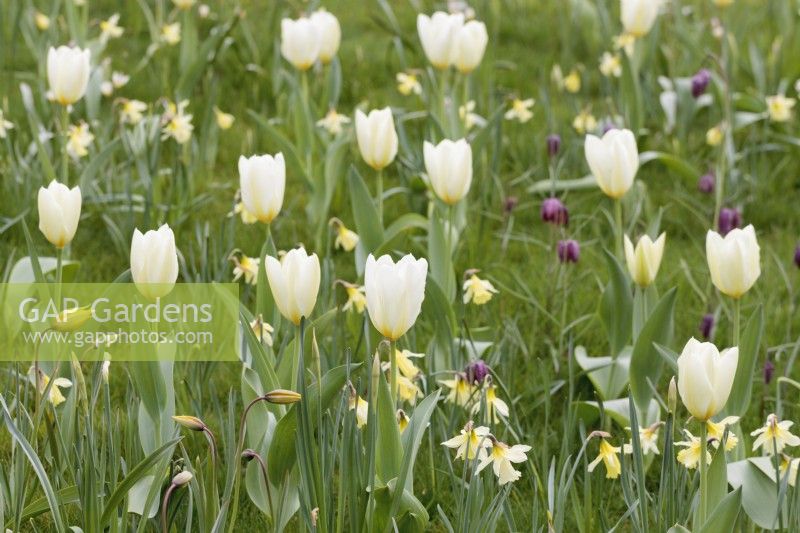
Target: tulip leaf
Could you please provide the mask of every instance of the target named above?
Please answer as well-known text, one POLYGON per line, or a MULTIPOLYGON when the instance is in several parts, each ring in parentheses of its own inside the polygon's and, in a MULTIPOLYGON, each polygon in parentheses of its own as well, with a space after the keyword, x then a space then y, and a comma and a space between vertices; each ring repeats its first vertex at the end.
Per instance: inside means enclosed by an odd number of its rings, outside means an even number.
POLYGON ((751 399, 753 378, 763 331, 764 316, 763 307, 759 306, 747 323, 740 342, 738 364, 731 392, 726 405, 725 412, 731 415, 742 416, 747 412, 751 399))
MULTIPOLYGON (((750 519, 759 527, 772 530, 777 528, 778 522, 778 497, 775 489, 774 474, 770 475, 764 471, 772 468, 770 463, 771 459, 767 457, 758 457, 735 462, 727 465, 727 474, 730 485, 737 489, 741 489, 741 505, 750 519)), ((786 506, 783 506, 784 523, 786 519, 786 506)))
POLYGON ((630 340, 633 308, 632 296, 628 279, 617 258, 610 251, 605 250, 610 279, 602 295, 599 310, 600 316, 607 333, 611 355, 618 355, 630 340))
POLYGON ((429 222, 428 243, 428 253, 431 277, 437 282, 448 302, 452 302, 455 296, 456 289, 452 258, 452 247, 449 243, 446 234, 449 231, 453 233, 436 213, 432 214, 429 222))
MULTIPOLYGON (((238 14, 233 14, 224 24, 211 28, 210 35, 190 57, 181 52, 180 77, 177 82, 175 92, 178 100, 189 98, 205 68, 216 60, 218 53, 226 38, 241 18, 238 14)), ((193 20, 191 16, 185 20, 193 20)))
MULTIPOLYGON (((629 415, 629 398, 620 398, 602 402, 603 412, 621 427, 631 427, 629 415)), ((600 414, 600 403, 595 401, 581 401, 575 402, 576 410, 576 415, 588 426, 595 423, 600 414)), ((641 427, 647 427, 658 421, 660 413, 659 403, 651 399, 646 416, 638 422, 641 427)))
POLYGON ((630 379, 631 394, 640 413, 644 412, 653 395, 650 383, 655 384, 659 379, 663 365, 655 344, 668 344, 672 336, 674 311, 677 289, 673 287, 658 303, 644 325, 633 347, 630 363, 630 379))
POLYGON ((387 252, 396 238, 403 233, 415 229, 428 230, 428 219, 416 213, 408 213, 399 217, 390 224, 386 229, 384 233, 384 240, 380 247, 374 253, 381 254, 387 252))
POLYGON ((348 175, 348 186, 356 228, 360 238, 357 249, 363 259, 358 261, 359 272, 363 268, 368 254, 378 250, 384 240, 384 233, 375 203, 363 179, 355 167, 351 165, 348 175))
POLYGON ((670 170, 679 174, 693 183, 702 172, 687 161, 672 154, 654 151, 640 153, 639 157, 640 167, 648 163, 655 161, 661 163, 670 170))
POLYGON ((713 510, 721 503, 728 493, 727 468, 724 447, 721 444, 714 454, 708 473, 708 493, 707 502, 709 511, 713 510))
POLYGON ((593 357, 589 356, 583 346, 576 346, 575 351, 575 360, 590 380, 601 399, 605 401, 617 398, 628 382, 631 354, 630 348, 626 348, 615 358, 607 356, 593 357))
POLYGON ((597 188, 597 182, 594 176, 590 174, 581 178, 572 179, 558 180, 554 184, 551 179, 547 179, 538 181, 528 188, 528 193, 544 193, 583 190, 588 190, 597 188))
POLYGON ((385 481, 398 477, 403 457, 403 453, 399 429, 389 386, 386 381, 385 374, 381 372, 378 381, 376 423, 377 421, 376 465, 376 472, 379 479, 385 481))
POLYGON ((713 510, 705 523, 697 532, 700 533, 713 533, 723 531, 734 531, 734 527, 741 508, 742 492, 741 488, 738 488, 732 492, 727 494, 716 506, 713 510))
POLYGON ((248 110, 248 114, 266 134, 268 139, 268 145, 271 146, 270 151, 274 152, 278 151, 283 154, 288 168, 287 174, 294 175, 302 177, 309 189, 313 189, 313 184, 307 174, 293 143, 267 120, 263 116, 252 110, 248 110))
MULTIPOLYGON (((290 410, 278 421, 269 451, 267 463, 270 481, 278 484, 292 468, 296 460, 295 434, 297 430, 297 404, 294 404, 290 410)), ((346 364, 333 368, 322 377, 322 408, 326 409, 343 387, 348 375, 356 370, 361 364, 351 364, 349 370, 346 364)), ((306 390, 306 398, 302 399, 310 406, 316 405, 320 386, 316 383, 311 383, 306 390)), ((309 413, 312 430, 317 426, 317 409, 310 409, 309 413)))

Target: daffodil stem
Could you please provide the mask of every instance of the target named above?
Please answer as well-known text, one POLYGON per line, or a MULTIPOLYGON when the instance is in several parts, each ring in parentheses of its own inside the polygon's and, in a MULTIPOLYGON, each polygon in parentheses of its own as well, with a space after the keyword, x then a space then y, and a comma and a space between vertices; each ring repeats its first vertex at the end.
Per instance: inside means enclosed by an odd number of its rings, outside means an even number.
MULTIPOLYGON (((773 437, 772 441, 773 445, 773 464, 775 469, 776 481, 776 496, 778 504, 777 515, 778 513, 779 531, 783 531, 784 527, 783 522, 783 517, 780 504, 781 500, 781 484, 780 463, 781 459, 778 453, 777 443, 777 439, 773 437)), ((791 475, 791 468, 787 467, 787 475, 791 475)))
POLYGON ((706 462, 707 444, 707 425, 706 421, 700 421, 701 425, 700 438, 700 459, 699 463, 700 487, 699 510, 698 514, 699 524, 695 524, 695 529, 701 528, 705 523, 707 518, 708 504, 707 500, 708 494, 707 466, 706 462))
POLYGON ((624 260, 622 243, 624 231, 623 228, 623 221, 622 204, 621 199, 615 199, 615 224, 616 228, 615 245, 616 255, 620 260, 624 260))
POLYGON ((741 306, 741 302, 740 298, 734 299, 733 333, 733 346, 738 347, 740 342, 740 324, 741 306))
POLYGON ((377 188, 376 199, 377 203, 378 217, 380 224, 381 228, 383 228, 383 170, 381 169, 377 171, 377 188))
POLYGON ((389 339, 390 363, 390 377, 392 401, 394 406, 397 407, 398 397, 398 375, 397 360, 395 350, 395 341, 389 339))

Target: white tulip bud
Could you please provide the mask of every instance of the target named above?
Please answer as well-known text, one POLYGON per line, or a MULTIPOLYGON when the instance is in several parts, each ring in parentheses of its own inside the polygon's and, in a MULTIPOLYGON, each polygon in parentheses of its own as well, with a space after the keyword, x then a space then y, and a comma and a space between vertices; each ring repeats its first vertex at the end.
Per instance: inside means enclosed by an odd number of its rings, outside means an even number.
POLYGON ((90 63, 90 50, 73 47, 61 46, 57 48, 51 47, 48 52, 47 61, 47 73, 50 89, 56 101, 62 105, 70 105, 81 99, 85 94, 91 70, 90 63))
POLYGON ((329 63, 336 54, 339 48, 341 39, 341 28, 338 20, 333 14, 323 9, 314 12, 310 18, 312 24, 316 27, 320 42, 319 57, 320 61, 325 64, 329 63))
POLYGON ((738 363, 738 347, 729 348, 720 353, 714 344, 706 342, 702 343, 691 337, 678 359, 678 389, 682 402, 693 417, 702 422, 709 420, 724 408, 729 396, 735 376, 738 363))
POLYGON ((396 156, 398 149, 398 138, 394 125, 392 110, 388 107, 380 110, 371 110, 367 116, 359 110, 356 111, 356 133, 359 150, 365 162, 376 170, 381 170, 391 164, 396 156))
POLYGON ((132 239, 130 259, 132 278, 140 293, 147 298, 153 300, 166 296, 173 288, 178 276, 178 261, 174 233, 168 224, 164 224, 157 230, 151 230, 143 234, 136 228, 132 239))
POLYGON ((240 179, 241 198, 247 212, 262 222, 269 223, 279 214, 282 207, 284 196, 286 175, 284 158, 281 152, 274 156, 267 155, 246 157, 240 156, 238 164, 240 179))
POLYGON ((270 256, 266 256, 266 272, 270 288, 277 306, 281 314, 295 325, 299 325, 302 317, 308 318, 313 311, 317 298, 320 282, 320 267, 319 260, 316 254, 308 255, 305 249, 301 247, 290 251, 283 256, 280 261, 270 256))
POLYGON ((412 327, 420 312, 425 293, 428 264, 424 258, 417 260, 409 254, 396 263, 386 254, 376 260, 371 253, 367 259, 365 270, 365 287, 367 303, 370 319, 377 330, 385 337, 393 341, 398 339, 412 327))
POLYGON ((622 197, 631 187, 639 167, 638 149, 633 133, 626 129, 612 129, 601 138, 588 134, 585 141, 585 156, 590 169, 602 191, 611 198, 617 199, 622 197))
POLYGON ((65 185, 53 180, 47 188, 41 187, 38 194, 39 229, 50 242, 59 249, 70 243, 74 237, 79 222, 82 200, 80 188, 76 186, 71 190, 65 185))
POLYGON ((624 242, 625 255, 628 269, 634 282, 641 287, 648 287, 655 279, 657 274, 662 260, 665 244, 666 234, 663 233, 653 242, 648 235, 643 235, 634 247, 630 239, 625 235, 624 242))
POLYGON ((307 70, 316 62, 320 55, 321 39, 318 27, 308 18, 303 17, 296 20, 286 19, 281 20, 281 53, 283 57, 299 70, 307 70))
POLYGON ((743 229, 736 228, 731 230, 723 237, 716 232, 709 230, 707 234, 706 243, 707 259, 712 281, 719 291, 733 298, 739 298, 743 295, 755 284, 761 273, 760 264, 760 249, 753 226, 749 225, 743 229))
POLYGON ((621 0, 621 20, 626 32, 636 37, 642 37, 650 31, 657 17, 661 2, 660 0, 621 0))
POLYGON ((455 43, 453 53, 453 63, 460 72, 464 73, 468 73, 474 70, 480 63, 485 52, 488 41, 488 35, 485 24, 482 22, 472 20, 463 25, 455 34, 455 43))
POLYGON ((438 69, 447 69, 453 61, 456 36, 458 32, 464 24, 464 17, 462 13, 452 14, 441 12, 436 12, 430 17, 419 13, 417 20, 417 29, 424 52, 430 62, 438 69))
POLYGON ((471 147, 464 138, 457 141, 444 140, 435 146, 428 142, 424 142, 424 160, 427 173, 434 191, 443 202, 452 205, 461 200, 468 192, 471 184, 473 171, 472 162, 472 152, 471 147))

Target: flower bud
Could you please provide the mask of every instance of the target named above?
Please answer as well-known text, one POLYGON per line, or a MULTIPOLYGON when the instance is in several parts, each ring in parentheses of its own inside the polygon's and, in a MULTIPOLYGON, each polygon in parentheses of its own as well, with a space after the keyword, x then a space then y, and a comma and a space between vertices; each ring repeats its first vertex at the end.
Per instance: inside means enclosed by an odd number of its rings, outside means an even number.
POLYGON ((551 157, 555 157, 560 151, 562 139, 558 134, 552 134, 547 136, 546 141, 548 155, 551 157))
POLYGON ((743 229, 733 229, 724 237, 713 231, 707 232, 706 246, 707 260, 712 280, 717 289, 728 296, 735 298, 739 298, 753 286, 761 274, 760 261, 760 249, 753 225, 749 225, 743 229))
POLYGON ((175 243, 174 234, 169 225, 164 224, 157 231, 151 230, 143 234, 137 228, 134 232, 131 245, 130 261, 131 265, 131 276, 137 288, 142 295, 152 300, 166 296, 172 289, 177 279, 179 271, 177 253, 175 243))
POLYGON ((282 405, 286 405, 298 402, 302 399, 301 395, 294 391, 283 389, 276 389, 265 394, 264 397, 270 403, 282 405))
POLYGON ((799 269, 800 267, 800 246, 799 244, 795 250, 794 258, 794 262, 799 269))
POLYGON ((732 230, 740 227, 742 222, 741 215, 737 209, 733 208, 723 208, 720 210, 718 223, 719 231, 722 236, 726 235, 732 230))
POLYGON ((91 308, 87 306, 78 308, 67 309, 61 312, 56 318, 52 326, 56 331, 65 332, 73 332, 81 328, 93 315, 91 308))
POLYGON ((738 363, 739 352, 738 347, 727 348, 720 353, 716 346, 711 343, 702 343, 693 338, 687 343, 678 359, 678 389, 684 405, 694 418, 704 423, 718 413, 724 408, 730 394, 738 363))
POLYGON ((519 202, 518 198, 515 196, 509 196, 504 199, 503 206, 503 211, 505 215, 510 215, 514 210, 517 206, 519 202))
POLYGON ((428 270, 427 259, 416 259, 410 254, 405 256, 395 263, 389 255, 383 255, 376 260, 371 253, 366 260, 364 282, 369 317, 377 330, 387 339, 396 340, 406 333, 414 324, 421 311, 421 306, 425 296, 425 288, 428 270))
POLYGON ((694 75, 691 79, 691 91, 692 95, 695 99, 704 94, 711 80, 711 74, 707 69, 703 68, 694 75))
POLYGON ((51 47, 48 52, 47 61, 47 75, 50 88, 56 101, 60 104, 65 106, 75 103, 83 97, 86 91, 91 70, 90 63, 90 50, 76 47, 61 46, 57 48, 51 47))
POLYGON ((82 200, 81 192, 78 186, 70 189, 65 185, 54 180, 46 187, 40 187, 38 197, 39 228, 49 242, 58 248, 63 248, 71 242, 76 232, 80 217, 82 200))
POLYGON ((171 417, 175 422, 183 427, 188 429, 194 431, 200 432, 205 430, 207 426, 198 418, 193 416, 187 415, 177 415, 171 417))
POLYGON ((636 141, 632 131, 625 129, 612 129, 600 138, 593 135, 587 135, 585 142, 585 155, 588 165, 600 188, 607 196, 616 199, 620 198, 631 188, 639 167, 639 156, 636 141))
POLYGON ((472 162, 472 149, 465 139, 454 141, 445 139, 438 144, 434 145, 426 141, 423 146, 425 168, 433 189, 437 196, 448 205, 453 205, 465 197, 469 190, 472 180, 473 171, 472 162))
POLYGON ((187 484, 192 480, 193 476, 191 472, 184 470, 175 475, 172 480, 172 484, 178 487, 183 486, 187 484))
POLYGON ((542 221, 559 226, 567 226, 569 219, 569 214, 567 209, 563 203, 557 198, 552 197, 545 199, 541 206, 540 214, 542 221))
POLYGON ((311 14, 310 19, 316 30, 320 41, 319 58, 323 64, 329 64, 338 51, 341 39, 341 29, 338 19, 332 14, 324 9, 320 9, 311 14))
POLYGON ((479 359, 468 364, 464 372, 467 377, 468 382, 471 384, 482 384, 485 379, 490 373, 490 368, 483 360, 479 359))
POLYGON ((473 20, 467 22, 456 31, 453 38, 452 60, 457 69, 462 73, 466 74, 472 72, 480 63, 483 57, 488 41, 488 35, 485 23, 473 20))
POLYGON ((301 247, 290 251, 283 256, 280 261, 270 256, 266 256, 266 270, 268 282, 277 306, 280 313, 294 324, 299 325, 302 317, 309 318, 315 306, 318 294, 320 281, 320 266, 318 256, 314 254, 308 255, 305 249, 301 247))
POLYGON ((715 187, 715 176, 713 172, 708 172, 700 177, 698 181, 698 190, 703 193, 710 194, 714 191, 715 187))
POLYGON ((699 328, 702 337, 706 340, 710 339, 712 335, 715 325, 715 319, 714 315, 709 313, 704 315, 701 320, 699 328))
MULTIPOLYGON (((454 60, 457 36, 464 25, 464 14, 450 14, 442 12, 437 12, 430 16, 419 14, 417 18, 417 29, 424 53, 433 66, 442 70, 447 69, 454 60)), ((475 52, 479 52, 479 47, 475 46, 475 52)), ((484 54, 481 50, 480 57, 484 54)), ((469 61, 470 66, 474 61, 469 61)), ((488 42, 488 35, 485 40, 488 42)), ((485 42, 482 47, 485 48, 485 42)))
POLYGON ((308 69, 316 62, 320 55, 321 44, 321 36, 318 28, 310 18, 302 17, 296 20, 286 18, 281 21, 281 53, 283 57, 299 70, 304 71, 308 69))
POLYGON ((387 107, 380 110, 371 110, 367 116, 360 110, 356 110, 356 134, 358 147, 364 161, 375 170, 381 170, 391 164, 397 155, 399 139, 395 128, 391 109, 387 107))
POLYGON ((646 287, 653 283, 660 267, 663 255, 665 244, 666 234, 663 233, 653 242, 648 235, 644 235, 640 238, 635 247, 626 234, 624 237, 624 250, 627 266, 630 274, 634 282, 641 287, 646 287))
POLYGON ((283 204, 286 178, 285 160, 281 152, 274 156, 266 155, 246 157, 240 156, 238 166, 242 201, 246 210, 260 221, 266 223, 271 223, 280 212, 283 204))
POLYGON ((563 263, 577 263, 580 256, 580 248, 579 244, 576 240, 571 239, 567 240, 562 240, 558 242, 557 249, 557 253, 559 260, 563 263))
POLYGON ((673 376, 670 381, 668 390, 667 401, 669 412, 674 413, 676 412, 677 400, 677 387, 675 377, 673 376))
POLYGON ((767 359, 765 362, 763 370, 763 377, 765 385, 769 385, 771 383, 775 369, 775 367, 771 360, 767 359))
POLYGON ((653 0, 621 0, 621 20, 626 32, 638 38, 642 37, 648 33, 652 27, 657 17, 661 2, 653 0))

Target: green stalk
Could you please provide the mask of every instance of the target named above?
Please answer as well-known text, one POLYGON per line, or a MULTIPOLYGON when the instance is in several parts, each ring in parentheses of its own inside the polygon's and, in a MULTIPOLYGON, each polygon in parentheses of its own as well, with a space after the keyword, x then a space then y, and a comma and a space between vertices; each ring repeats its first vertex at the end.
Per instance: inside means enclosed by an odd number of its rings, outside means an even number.
POLYGON ((377 189, 376 198, 378 213, 378 218, 382 229, 384 227, 383 220, 383 169, 379 169, 381 170, 377 170, 377 189))
POLYGON ((733 335, 733 346, 738 347, 740 342, 740 326, 741 304, 741 298, 734 299, 733 335))
POLYGON ((390 351, 390 375, 391 393, 393 406, 397 407, 398 399, 398 373, 397 360, 395 350, 395 343, 397 342, 390 339, 386 339, 389 341, 390 351))
POLYGON ((624 261, 624 256, 622 244, 624 232, 623 225, 623 216, 621 199, 615 199, 615 227, 616 225, 615 248, 616 254, 619 259, 624 261))
POLYGON ((68 185, 68 165, 69 155, 67 150, 68 146, 68 132, 69 120, 68 107, 64 104, 61 108, 61 122, 62 144, 62 154, 61 177, 61 181, 64 185, 68 185))
POLYGON ((708 468, 706 462, 707 440, 707 421, 701 421, 701 426, 700 439, 701 444, 700 471, 700 496, 698 517, 699 519, 699 524, 695 524, 695 529, 698 529, 705 524, 708 514, 708 483, 707 474, 708 468))

